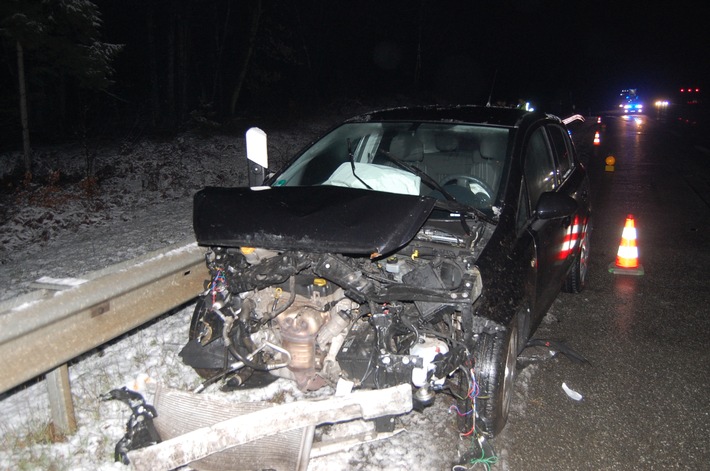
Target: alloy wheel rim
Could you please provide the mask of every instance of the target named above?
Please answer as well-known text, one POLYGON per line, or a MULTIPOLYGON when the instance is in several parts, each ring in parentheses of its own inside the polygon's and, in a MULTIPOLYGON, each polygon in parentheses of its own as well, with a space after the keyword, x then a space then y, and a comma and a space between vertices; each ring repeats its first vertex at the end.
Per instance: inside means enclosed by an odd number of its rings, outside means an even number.
POLYGON ((508 344, 506 354, 506 358, 504 366, 503 379, 502 385, 503 389, 502 394, 502 407, 501 412, 503 418, 507 418, 512 400, 513 392, 513 387, 516 371, 517 351, 518 333, 516 328, 513 327, 508 344))
POLYGON ((586 280, 588 269, 588 261, 589 257, 588 246, 588 234, 586 230, 580 246, 579 268, 580 280, 583 284, 586 280))

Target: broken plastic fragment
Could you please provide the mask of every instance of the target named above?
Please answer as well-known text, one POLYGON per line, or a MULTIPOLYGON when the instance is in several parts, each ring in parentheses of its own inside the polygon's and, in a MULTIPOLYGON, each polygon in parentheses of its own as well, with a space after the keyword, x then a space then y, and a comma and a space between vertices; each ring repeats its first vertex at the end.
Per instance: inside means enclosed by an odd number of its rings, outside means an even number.
POLYGON ((140 373, 134 378, 129 380, 124 386, 129 390, 140 393, 144 393, 148 388, 150 384, 155 384, 155 380, 146 373, 140 373))
POLYGON ((583 399, 583 396, 579 393, 571 389, 563 382, 562 384, 562 388, 568 396, 572 399, 576 401, 579 401, 583 399))
POLYGON ((351 393, 354 386, 353 382, 340 378, 336 385, 336 389, 335 396, 345 396, 351 393))

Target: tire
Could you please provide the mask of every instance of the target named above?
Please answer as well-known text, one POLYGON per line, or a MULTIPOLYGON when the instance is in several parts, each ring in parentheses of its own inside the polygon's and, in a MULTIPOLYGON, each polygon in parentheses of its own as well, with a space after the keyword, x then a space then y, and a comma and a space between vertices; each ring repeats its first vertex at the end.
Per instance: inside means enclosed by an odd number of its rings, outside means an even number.
MULTIPOLYGON (((244 387, 244 383, 249 382, 248 387, 265 387, 279 378, 264 371, 258 371, 246 365, 237 372, 231 371, 228 376, 223 375, 227 372, 222 368, 199 368, 193 367, 194 371, 208 383, 223 379, 228 382, 220 390, 227 391, 244 387)), ((204 296, 198 299, 192 317, 188 336, 190 342, 195 341, 202 334, 206 336, 203 340, 205 345, 212 343, 212 345, 218 344, 231 363, 235 358, 226 352, 221 336, 221 324, 216 323, 214 318, 207 307, 207 301, 204 296), (203 331, 205 322, 210 326, 203 331)))
POLYGON ((585 287, 588 271, 590 242, 589 231, 590 226, 588 224, 581 239, 578 254, 572 267, 566 278, 563 288, 565 292, 577 294, 582 292, 585 287))
MULTIPOLYGON (((208 313, 206 298, 204 297, 199 297, 192 315, 188 336, 188 340, 191 341, 195 340, 199 335, 201 330, 203 317, 208 313)), ((222 371, 218 369, 194 368, 195 372, 201 377, 207 381, 222 371)), ((205 343, 212 341, 216 333, 212 331, 210 331, 207 338, 205 339, 205 343)))
POLYGON ((207 311, 205 297, 201 295, 198 299, 192 314, 188 337, 190 341, 196 339, 199 334, 201 321, 203 316, 207 311))
POLYGON ((479 388, 479 396, 476 401, 477 415, 485 426, 486 431, 491 437, 499 434, 503 429, 507 421, 514 391, 514 382, 517 375, 516 365, 520 342, 517 315, 511 322, 507 331, 494 334, 481 334, 474 348, 474 357, 475 363, 474 370, 479 388))

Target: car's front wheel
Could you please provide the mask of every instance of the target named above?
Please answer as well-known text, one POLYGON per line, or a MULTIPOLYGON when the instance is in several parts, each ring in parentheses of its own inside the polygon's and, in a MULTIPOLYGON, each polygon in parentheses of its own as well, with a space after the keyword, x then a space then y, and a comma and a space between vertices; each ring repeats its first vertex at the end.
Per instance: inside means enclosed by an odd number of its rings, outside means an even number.
MULTIPOLYGON (((212 341, 217 334, 204 321, 205 317, 209 312, 205 296, 198 298, 191 320, 188 336, 189 341, 201 340, 202 344, 207 344, 212 341)), ((195 368, 196 373, 204 379, 211 379, 221 371, 217 369, 199 368, 195 368)))
POLYGON ((519 339, 518 321, 514 318, 506 331, 493 334, 480 334, 474 349, 474 365, 475 378, 478 388, 478 396, 476 400, 477 414, 485 425, 487 433, 494 436, 501 432, 507 421, 514 390, 519 339))

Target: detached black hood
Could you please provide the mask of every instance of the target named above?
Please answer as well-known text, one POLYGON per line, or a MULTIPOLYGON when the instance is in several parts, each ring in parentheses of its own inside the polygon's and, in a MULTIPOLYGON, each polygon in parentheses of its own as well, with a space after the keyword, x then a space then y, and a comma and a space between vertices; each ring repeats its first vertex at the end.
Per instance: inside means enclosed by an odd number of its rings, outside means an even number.
POLYGON ((231 247, 246 246, 282 250, 301 250, 353 254, 388 254, 409 242, 424 223, 434 207, 435 199, 366 190, 328 186, 309 187, 274 187, 263 189, 206 187, 194 196, 193 223, 197 242, 202 245, 231 247))

